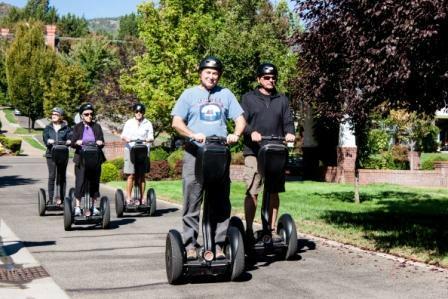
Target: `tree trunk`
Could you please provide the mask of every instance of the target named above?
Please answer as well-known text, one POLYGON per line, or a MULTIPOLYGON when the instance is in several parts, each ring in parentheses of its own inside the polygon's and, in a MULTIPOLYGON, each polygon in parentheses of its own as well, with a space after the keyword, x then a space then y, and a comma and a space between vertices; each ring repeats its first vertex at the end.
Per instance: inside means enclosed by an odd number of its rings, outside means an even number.
POLYGON ((355 170, 355 182, 354 199, 355 203, 359 204, 360 203, 359 188, 359 172, 357 167, 355 170))

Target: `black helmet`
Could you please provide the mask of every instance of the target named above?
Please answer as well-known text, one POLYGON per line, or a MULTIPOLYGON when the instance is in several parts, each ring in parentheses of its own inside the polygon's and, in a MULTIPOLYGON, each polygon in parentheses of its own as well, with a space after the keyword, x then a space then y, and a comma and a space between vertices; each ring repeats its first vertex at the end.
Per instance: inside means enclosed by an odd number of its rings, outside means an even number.
POLYGON ((61 116, 64 116, 64 110, 62 108, 58 107, 54 107, 52 110, 52 113, 57 113, 61 116))
POLYGON ((79 114, 81 114, 86 110, 92 110, 94 113, 94 107, 91 103, 87 102, 87 103, 82 104, 79 109, 79 114))
POLYGON ((277 69, 275 65, 270 63, 263 63, 259 65, 257 69, 257 77, 260 77, 264 75, 273 75, 277 77, 278 74, 277 69))
POLYGON ((140 103, 137 103, 133 105, 132 108, 134 112, 140 112, 145 113, 146 109, 144 104, 140 103))
POLYGON ((199 71, 201 71, 206 68, 209 68, 218 70, 219 73, 222 73, 223 69, 223 65, 221 61, 217 58, 213 56, 208 56, 201 60, 201 61, 199 65, 199 71))

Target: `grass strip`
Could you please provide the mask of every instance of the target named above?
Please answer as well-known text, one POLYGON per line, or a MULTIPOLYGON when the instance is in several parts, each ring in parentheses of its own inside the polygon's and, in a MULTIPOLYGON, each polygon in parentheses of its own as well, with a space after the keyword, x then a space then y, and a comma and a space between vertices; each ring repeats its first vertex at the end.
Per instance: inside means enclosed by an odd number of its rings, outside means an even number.
MULTIPOLYGON (((353 185, 315 182, 287 182, 286 187, 286 192, 280 195, 281 200, 279 214, 290 213, 296 221, 299 232, 307 233, 364 248, 397 255, 439 266, 448 267, 448 209, 448 189, 414 188, 385 184, 374 184, 360 187, 361 204, 353 203, 354 189, 353 185)), ((166 181, 150 182, 146 185, 154 188, 157 195, 177 203, 182 203, 182 181, 166 181)), ((243 201, 244 195, 244 184, 240 182, 233 182, 231 190, 232 214, 244 215, 243 201)), ((125 182, 111 182, 111 186, 125 188, 125 182)), ((258 207, 256 219, 260 219, 258 207)))
POLYGON ((16 118, 15 117, 13 111, 13 109, 3 109, 3 110, 5 114, 5 116, 9 123, 11 123, 16 124, 17 122, 16 118))
POLYGON ((27 137, 23 137, 23 140, 30 144, 33 147, 37 149, 45 151, 46 150, 45 146, 44 146, 33 137, 29 136, 25 136, 27 137))

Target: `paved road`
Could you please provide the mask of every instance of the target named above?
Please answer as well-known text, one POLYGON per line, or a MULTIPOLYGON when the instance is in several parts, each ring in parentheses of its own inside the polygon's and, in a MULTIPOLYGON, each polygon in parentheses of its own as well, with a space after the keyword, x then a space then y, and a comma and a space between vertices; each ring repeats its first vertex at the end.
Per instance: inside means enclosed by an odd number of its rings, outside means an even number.
MULTIPOLYGON (((64 231, 61 215, 41 217, 37 216, 36 196, 38 187, 45 187, 46 169, 43 158, 21 157, 0 157, 0 216, 20 239, 34 257, 50 274, 57 284, 73 298, 125 298, 170 297, 192 298, 196 297, 239 298, 351 298, 355 297, 372 298, 448 298, 448 271, 411 265, 320 241, 300 240, 301 248, 295 261, 276 261, 272 259, 261 261, 252 269, 245 273, 243 280, 239 282, 221 282, 197 280, 192 283, 179 286, 171 286, 166 283, 164 260, 164 248, 166 232, 171 228, 180 226, 180 212, 176 206, 159 203, 159 217, 145 217, 131 216, 121 219, 112 218, 112 229, 104 230, 87 227, 68 232, 64 231)), ((103 193, 112 196, 112 191, 103 188, 103 193)), ((74 184, 72 175, 69 184, 74 184)))

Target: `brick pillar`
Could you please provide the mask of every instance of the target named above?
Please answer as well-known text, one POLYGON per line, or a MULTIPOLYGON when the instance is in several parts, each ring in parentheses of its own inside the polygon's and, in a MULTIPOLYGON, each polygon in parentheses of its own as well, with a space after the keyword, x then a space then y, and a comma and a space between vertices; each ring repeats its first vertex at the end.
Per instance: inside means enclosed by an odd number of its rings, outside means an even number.
POLYGON ((1 28, 1 37, 5 39, 7 39, 9 34, 9 28, 1 28))
POLYGON ((46 25, 46 45, 52 48, 53 49, 55 49, 56 31, 56 25, 46 25))
POLYGON ((420 168, 420 152, 414 151, 409 151, 408 153, 408 157, 410 168, 410 170, 419 170, 420 168))
POLYGON ((439 172, 441 175, 441 185, 445 187, 448 187, 448 161, 435 161, 434 164, 435 171, 439 172))
POLYGON ((353 183, 355 178, 355 171, 357 152, 357 147, 337 147, 337 176, 336 180, 340 183, 353 183))

